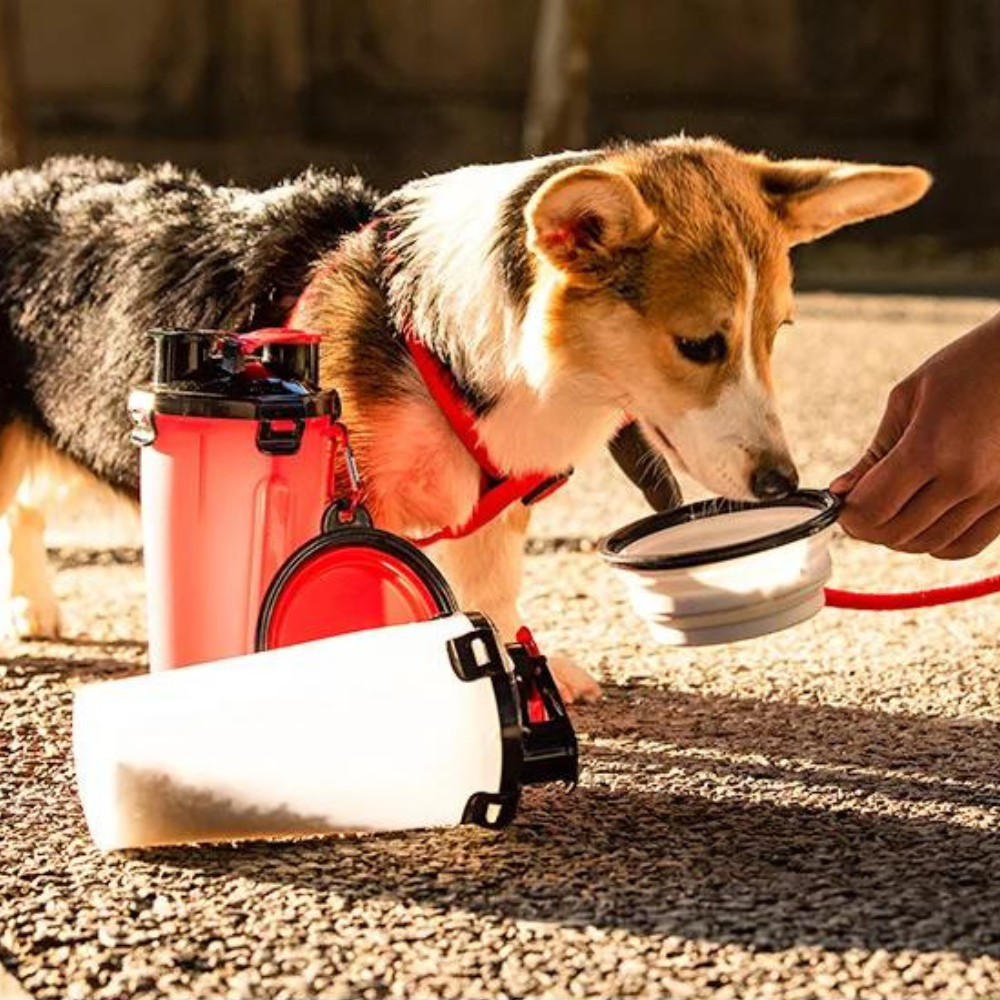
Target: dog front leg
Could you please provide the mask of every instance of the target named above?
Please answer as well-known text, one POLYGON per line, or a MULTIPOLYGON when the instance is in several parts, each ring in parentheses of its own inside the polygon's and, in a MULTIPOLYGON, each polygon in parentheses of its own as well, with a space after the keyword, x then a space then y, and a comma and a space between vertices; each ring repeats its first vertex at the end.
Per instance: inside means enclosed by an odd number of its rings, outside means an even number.
POLYGON ((497 627, 505 641, 513 642, 522 622, 518 601, 522 578, 524 541, 529 519, 528 508, 518 505, 468 536, 435 544, 428 552, 441 569, 455 593, 462 611, 479 611, 487 615, 497 627))
POLYGON ((29 436, 23 425, 15 423, 0 431, 0 635, 15 639, 57 636, 59 629, 59 608, 52 589, 44 544, 44 520, 41 513, 23 502, 21 494, 29 467, 29 436))
MULTIPOLYGON (((530 517, 528 509, 518 503, 501 516, 465 538, 440 543, 432 547, 430 553, 453 588, 462 610, 483 612, 495 623, 505 641, 513 642, 523 621, 518 605, 523 569, 524 541, 530 517)), ((589 673, 566 656, 557 655, 549 658, 550 667, 563 699, 568 703, 594 700, 600 696, 599 684, 589 673)))

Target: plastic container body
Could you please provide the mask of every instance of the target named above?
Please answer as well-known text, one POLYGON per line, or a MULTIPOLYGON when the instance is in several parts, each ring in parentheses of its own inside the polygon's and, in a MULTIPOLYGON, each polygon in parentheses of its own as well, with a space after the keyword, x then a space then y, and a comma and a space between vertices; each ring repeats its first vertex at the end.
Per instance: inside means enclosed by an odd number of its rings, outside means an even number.
POLYGON ((154 355, 152 383, 132 391, 129 400, 133 442, 141 447, 140 484, 147 593, 150 665, 154 671, 253 652, 260 602, 279 567, 290 554, 321 531, 323 514, 331 498, 339 401, 335 392, 318 387, 318 334, 274 328, 241 334, 215 330, 159 329, 150 332, 154 355))
POLYGON ((151 669, 158 670, 245 654, 254 651, 256 623, 263 596, 283 560, 321 529, 334 453, 334 441, 328 433, 329 416, 307 418, 296 453, 288 455, 265 454, 257 448, 258 421, 154 414, 155 438, 141 449, 141 508, 147 593, 147 612, 151 669))
MULTIPOLYGON (((74 749, 78 785, 90 833, 101 850, 178 843, 447 826, 470 819, 470 801, 516 793, 523 764, 521 717, 510 658, 489 630, 460 614, 432 621, 359 632, 214 663, 85 686, 75 694, 74 749)), ((486 805, 484 824, 495 826, 501 806, 486 805)))

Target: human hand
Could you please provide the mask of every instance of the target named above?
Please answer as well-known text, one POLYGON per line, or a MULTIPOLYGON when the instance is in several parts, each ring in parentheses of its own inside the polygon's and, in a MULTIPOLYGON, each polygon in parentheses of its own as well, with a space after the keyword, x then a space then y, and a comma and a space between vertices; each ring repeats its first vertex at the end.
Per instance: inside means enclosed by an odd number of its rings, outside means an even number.
POLYGON ((999 314, 942 349, 892 389, 882 421, 867 452, 852 469, 840 475, 829 485, 832 492, 846 496, 840 522, 850 536, 906 552, 931 554, 949 560, 976 555, 1000 534, 1000 318, 999 314))

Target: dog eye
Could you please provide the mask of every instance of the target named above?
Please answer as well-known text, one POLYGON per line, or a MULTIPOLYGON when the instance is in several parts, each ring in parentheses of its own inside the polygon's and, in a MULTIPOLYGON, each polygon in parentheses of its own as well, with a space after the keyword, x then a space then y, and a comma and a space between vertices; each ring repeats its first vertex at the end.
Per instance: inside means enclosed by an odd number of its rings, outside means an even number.
POLYGON ((685 358, 694 363, 704 365, 721 362, 727 355, 727 342, 724 333, 717 331, 708 337, 700 338, 687 338, 678 336, 674 338, 679 351, 685 358))

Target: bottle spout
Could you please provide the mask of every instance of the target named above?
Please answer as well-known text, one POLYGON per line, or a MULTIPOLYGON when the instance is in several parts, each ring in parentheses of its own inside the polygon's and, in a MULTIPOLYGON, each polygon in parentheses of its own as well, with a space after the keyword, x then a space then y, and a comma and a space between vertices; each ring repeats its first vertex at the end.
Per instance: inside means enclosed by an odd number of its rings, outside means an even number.
POLYGON ((576 738, 567 718, 528 726, 524 739, 524 760, 522 778, 523 784, 540 784, 561 782, 573 787, 578 779, 578 754, 576 738))
POLYGON ((507 646, 514 666, 514 674, 520 701, 522 724, 523 764, 520 781, 525 785, 561 782, 571 786, 576 784, 579 772, 577 739, 565 707, 548 667, 546 659, 532 643, 507 646))

